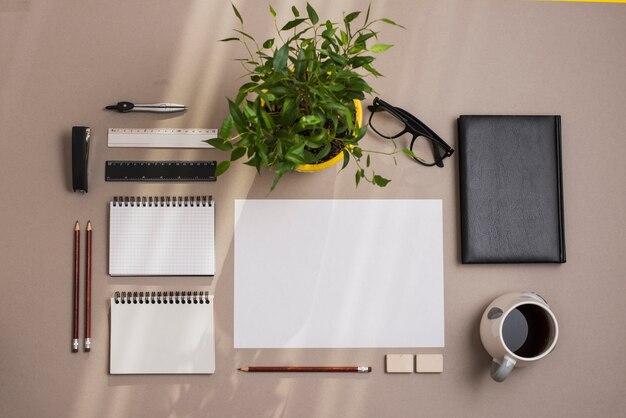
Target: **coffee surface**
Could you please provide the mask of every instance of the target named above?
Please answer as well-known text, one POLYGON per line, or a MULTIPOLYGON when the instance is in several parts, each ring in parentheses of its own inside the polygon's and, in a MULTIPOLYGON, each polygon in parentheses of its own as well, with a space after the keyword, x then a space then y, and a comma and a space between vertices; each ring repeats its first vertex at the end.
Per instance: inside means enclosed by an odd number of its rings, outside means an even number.
POLYGON ((525 358, 531 358, 540 355, 547 349, 552 333, 552 326, 550 318, 546 312, 539 306, 532 304, 528 304, 519 306, 511 311, 504 320, 502 332, 503 332, 503 339, 508 349, 518 356, 525 358))

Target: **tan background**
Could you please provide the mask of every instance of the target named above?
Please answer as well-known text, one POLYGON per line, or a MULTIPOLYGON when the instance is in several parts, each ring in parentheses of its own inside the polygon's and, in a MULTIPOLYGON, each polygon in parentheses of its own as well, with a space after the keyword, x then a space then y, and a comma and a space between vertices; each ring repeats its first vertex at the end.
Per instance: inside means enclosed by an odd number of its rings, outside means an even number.
MULTIPOLYGON (((238 165, 216 183, 170 185, 103 182, 105 159, 221 159, 221 153, 211 150, 107 149, 106 132, 109 127, 218 127, 226 112, 224 96, 233 96, 243 70, 232 60, 243 52, 237 45, 218 43, 237 24, 227 1, 180 0, 92 1, 1 0, 0 5, 0 98, 1 176, 0 221, 2 225, 0 329, 0 404, 6 417, 321 416, 525 416, 612 417, 625 415, 626 371, 625 188, 626 117, 626 5, 542 3, 519 1, 374 1, 372 14, 404 23, 406 31, 384 26, 381 41, 397 45, 379 58, 377 67, 387 78, 371 80, 381 97, 414 113, 456 147, 456 117, 461 114, 562 114, 567 263, 563 265, 464 266, 460 264, 457 155, 443 169, 423 168, 400 156, 397 167, 388 160, 376 161, 393 181, 386 189, 354 185, 352 166, 338 176, 334 169, 315 175, 287 175, 274 193, 267 195, 272 176, 238 165), (443 198, 444 232, 446 347, 442 350, 406 349, 306 350, 233 350, 233 214, 234 198, 443 198), (108 376, 108 300, 114 290, 136 289, 210 289, 216 296, 217 372, 212 376, 108 376), (212 194, 217 202, 217 274, 214 278, 110 278, 107 274, 108 200, 116 195, 212 194), (502 385, 491 381, 488 374, 490 360, 478 340, 478 321, 485 306, 499 294, 519 290, 536 290, 548 300, 560 320, 561 337, 555 352, 538 364, 517 371, 502 385), (72 230, 75 221, 94 224, 93 352, 71 354, 72 230), (375 370, 369 375, 247 375, 236 371, 237 366, 269 364, 370 364, 375 370), (86 196, 70 192, 70 130, 83 123, 94 131, 90 160, 90 191, 86 196), (383 372, 384 353, 444 352, 445 373, 438 375, 388 375, 383 372), (149 102, 165 101, 186 103, 191 109, 185 115, 121 114, 102 111, 103 106, 125 99, 149 102)), ((249 31, 264 39, 272 34, 267 2, 237 1, 249 31)), ((361 1, 314 2, 322 19, 368 5, 361 1)), ((280 16, 291 16, 287 3, 273 3, 280 16)))

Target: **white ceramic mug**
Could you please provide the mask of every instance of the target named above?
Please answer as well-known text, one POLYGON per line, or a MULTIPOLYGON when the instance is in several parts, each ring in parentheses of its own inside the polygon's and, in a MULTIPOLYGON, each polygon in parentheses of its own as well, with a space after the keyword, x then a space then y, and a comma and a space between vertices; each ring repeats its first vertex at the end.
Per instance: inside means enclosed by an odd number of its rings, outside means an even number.
POLYGON ((494 300, 486 309, 481 319, 480 328, 480 334, 482 343, 487 352, 492 356, 491 377, 500 383, 510 374, 514 367, 527 365, 543 358, 554 349, 558 338, 558 324, 555 316, 545 300, 534 292, 518 292, 503 295, 494 300))

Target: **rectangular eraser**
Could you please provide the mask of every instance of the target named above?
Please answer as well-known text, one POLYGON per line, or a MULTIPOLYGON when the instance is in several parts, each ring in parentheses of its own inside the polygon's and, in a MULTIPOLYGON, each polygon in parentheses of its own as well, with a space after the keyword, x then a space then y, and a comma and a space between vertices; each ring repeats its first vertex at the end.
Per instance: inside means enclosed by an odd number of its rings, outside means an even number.
POLYGON ((385 356, 386 372, 389 373, 413 373, 414 356, 411 354, 388 354, 385 356))
POLYGON ((418 373, 443 373, 443 354, 417 354, 415 361, 415 371, 418 373))

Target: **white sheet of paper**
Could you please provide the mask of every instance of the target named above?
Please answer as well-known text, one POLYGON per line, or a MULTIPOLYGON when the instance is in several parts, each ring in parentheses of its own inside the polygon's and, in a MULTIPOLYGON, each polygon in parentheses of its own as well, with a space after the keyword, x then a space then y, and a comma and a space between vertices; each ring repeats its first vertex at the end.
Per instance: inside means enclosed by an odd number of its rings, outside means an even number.
POLYGON ((343 348, 370 347, 444 347, 442 200, 235 200, 235 211, 234 348, 343 348))

